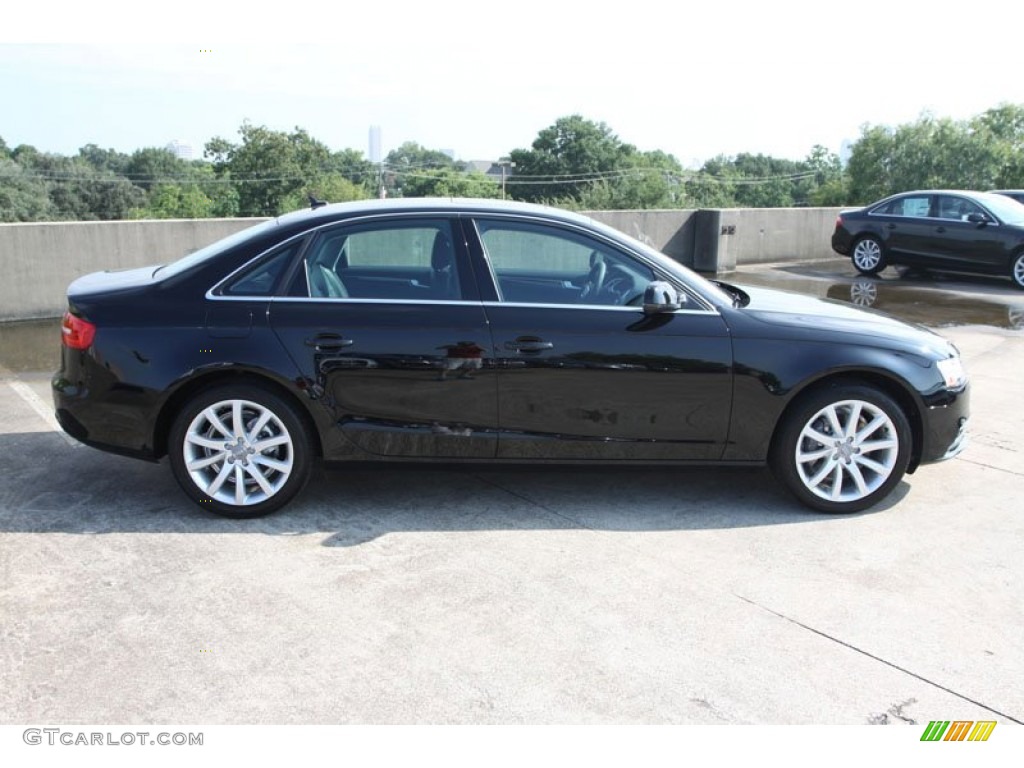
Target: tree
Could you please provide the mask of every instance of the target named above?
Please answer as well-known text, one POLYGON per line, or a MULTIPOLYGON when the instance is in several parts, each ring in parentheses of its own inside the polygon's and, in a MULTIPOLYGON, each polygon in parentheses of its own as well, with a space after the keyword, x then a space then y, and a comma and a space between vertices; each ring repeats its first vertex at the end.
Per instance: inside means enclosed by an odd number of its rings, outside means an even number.
POLYGON ((327 171, 331 154, 326 145, 314 139, 305 131, 297 127, 289 134, 246 122, 240 127, 241 143, 236 145, 218 137, 207 143, 204 156, 211 159, 219 175, 231 179, 238 193, 239 213, 244 216, 275 216, 287 210, 286 201, 296 193, 306 194, 317 184, 327 171))
POLYGON ((530 149, 514 149, 509 156, 515 164, 515 173, 508 182, 508 188, 517 199, 536 202, 549 201, 569 207, 633 209, 632 208, 676 207, 682 200, 681 178, 682 168, 674 157, 662 152, 639 152, 635 146, 622 142, 606 124, 588 120, 577 114, 560 118, 552 125, 540 131, 530 149))
POLYGON ((502 195, 499 183, 479 172, 463 172, 450 168, 436 170, 432 169, 416 171, 409 171, 400 179, 400 189, 402 197, 458 197, 481 198, 498 198, 502 195))

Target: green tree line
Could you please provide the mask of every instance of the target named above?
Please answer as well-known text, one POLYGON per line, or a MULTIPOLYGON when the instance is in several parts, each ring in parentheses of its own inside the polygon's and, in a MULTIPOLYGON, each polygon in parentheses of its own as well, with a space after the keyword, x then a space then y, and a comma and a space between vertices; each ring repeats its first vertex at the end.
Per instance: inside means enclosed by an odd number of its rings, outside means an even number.
POLYGON ((1024 188, 1024 105, 1003 104, 963 121, 926 115, 897 127, 864 125, 845 166, 837 155, 818 145, 801 161, 748 153, 710 158, 699 170, 685 169, 673 155, 658 151, 642 151, 620 139, 608 125, 576 115, 564 116, 540 131, 530 147, 513 149, 501 160, 508 170, 504 183, 442 153, 410 141, 391 151, 380 164, 371 163, 358 149, 334 151, 299 127, 289 133, 243 122, 235 140, 216 137, 205 143, 203 159, 183 160, 164 148, 143 148, 129 154, 88 144, 72 157, 43 152, 24 144, 11 148, 0 137, 0 221, 92 220, 272 216, 307 206, 309 197, 336 202, 386 195, 390 197, 444 196, 510 198, 584 210, 665 208, 830 206, 863 204, 896 192, 924 188, 1024 188))

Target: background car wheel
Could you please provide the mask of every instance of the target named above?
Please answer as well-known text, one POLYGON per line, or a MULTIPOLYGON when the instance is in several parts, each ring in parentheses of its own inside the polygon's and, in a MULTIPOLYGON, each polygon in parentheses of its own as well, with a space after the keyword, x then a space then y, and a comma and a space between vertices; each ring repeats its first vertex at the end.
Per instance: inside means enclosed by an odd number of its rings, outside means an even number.
POLYGON ((851 259, 854 266, 861 274, 874 275, 883 270, 887 264, 882 244, 873 237, 864 237, 857 241, 851 254, 851 259))
POLYGON ((1016 255, 1011 265, 1011 277, 1017 288, 1024 289, 1024 251, 1016 255))
POLYGON ((276 511, 297 495, 308 481, 312 468, 313 451, 309 429, 291 404, 271 391, 255 385, 230 385, 214 387, 198 394, 179 412, 170 431, 168 451, 174 476, 184 491, 203 508, 224 516, 236 518, 256 517, 276 511))
POLYGON ((813 393, 790 410, 773 446, 770 458, 771 467, 779 480, 806 505, 819 511, 836 513, 855 512, 868 508, 887 496, 902 478, 909 463, 911 436, 908 420, 899 406, 885 394, 868 385, 839 384, 813 393))

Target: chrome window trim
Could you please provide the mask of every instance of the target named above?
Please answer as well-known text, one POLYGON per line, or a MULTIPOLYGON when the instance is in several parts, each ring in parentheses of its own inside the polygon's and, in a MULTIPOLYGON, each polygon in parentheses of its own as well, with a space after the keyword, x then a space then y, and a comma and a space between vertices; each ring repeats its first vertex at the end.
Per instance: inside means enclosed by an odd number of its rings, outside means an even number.
MULTIPOLYGON (((450 209, 418 211, 391 211, 367 214, 332 220, 302 231, 266 249, 231 272, 206 291, 205 298, 210 301, 294 301, 303 302, 342 301, 360 303, 456 305, 482 305, 582 309, 604 309, 642 311, 642 308, 601 305, 546 304, 413 299, 365 299, 318 297, 296 297, 275 295, 259 296, 228 296, 214 293, 237 275, 271 252, 301 238, 309 238, 306 244, 296 256, 304 260, 306 248, 321 231, 331 228, 388 219, 443 218, 458 218, 473 224, 479 244, 484 245, 476 224, 476 218, 504 219, 544 226, 563 227, 605 244, 634 258, 652 270, 657 278, 668 282, 704 309, 675 310, 687 314, 704 314, 721 316, 719 308, 695 289, 690 287, 673 275, 663 271, 657 263, 601 231, 591 230, 576 222, 555 217, 549 218, 529 213, 454 208, 450 209)), ((490 259, 485 250, 483 254, 495 289, 499 288, 490 259)), ((309 288, 307 275, 307 293, 309 288)))
MULTIPOLYGON (((643 307, 633 306, 562 304, 457 300, 347 298, 333 297, 308 297, 272 296, 261 299, 275 303, 319 303, 342 304, 399 305, 469 306, 493 308, 509 307, 527 309, 599 310, 604 311, 627 312, 643 314, 643 307)), ((681 309, 672 311, 672 314, 695 314, 715 316, 721 314, 715 310, 681 309)), ((218 300, 252 300, 260 297, 217 297, 218 300)))

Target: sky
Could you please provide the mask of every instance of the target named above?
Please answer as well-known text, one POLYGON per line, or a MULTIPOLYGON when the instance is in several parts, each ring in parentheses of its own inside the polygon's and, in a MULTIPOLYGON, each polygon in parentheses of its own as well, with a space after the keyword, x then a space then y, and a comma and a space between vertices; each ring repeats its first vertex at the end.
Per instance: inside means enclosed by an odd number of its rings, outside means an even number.
POLYGON ((80 3, 58 1, 5 9, 0 34, 0 135, 11 148, 25 142, 43 151, 70 154, 89 143, 126 152, 179 140, 193 147, 198 158, 211 137, 236 140, 243 120, 286 132, 300 126, 334 150, 353 148, 368 153, 369 126, 380 125, 384 153, 409 140, 433 149, 451 149, 460 160, 493 160, 529 144, 559 117, 576 113, 607 124, 619 138, 644 150, 664 150, 692 168, 712 156, 751 152, 802 160, 817 143, 839 153, 843 140, 856 140, 865 124, 899 125, 925 113, 962 120, 1004 102, 1024 103, 1024 79, 1019 71, 1019 25, 993 6, 976 20, 963 2, 901 0, 845 2, 718 0, 693 6, 662 0, 628 0, 599 4, 553 0, 394 2, 368 0, 361 5, 316 0, 268 5, 181 1, 155 5, 109 0, 80 3))

